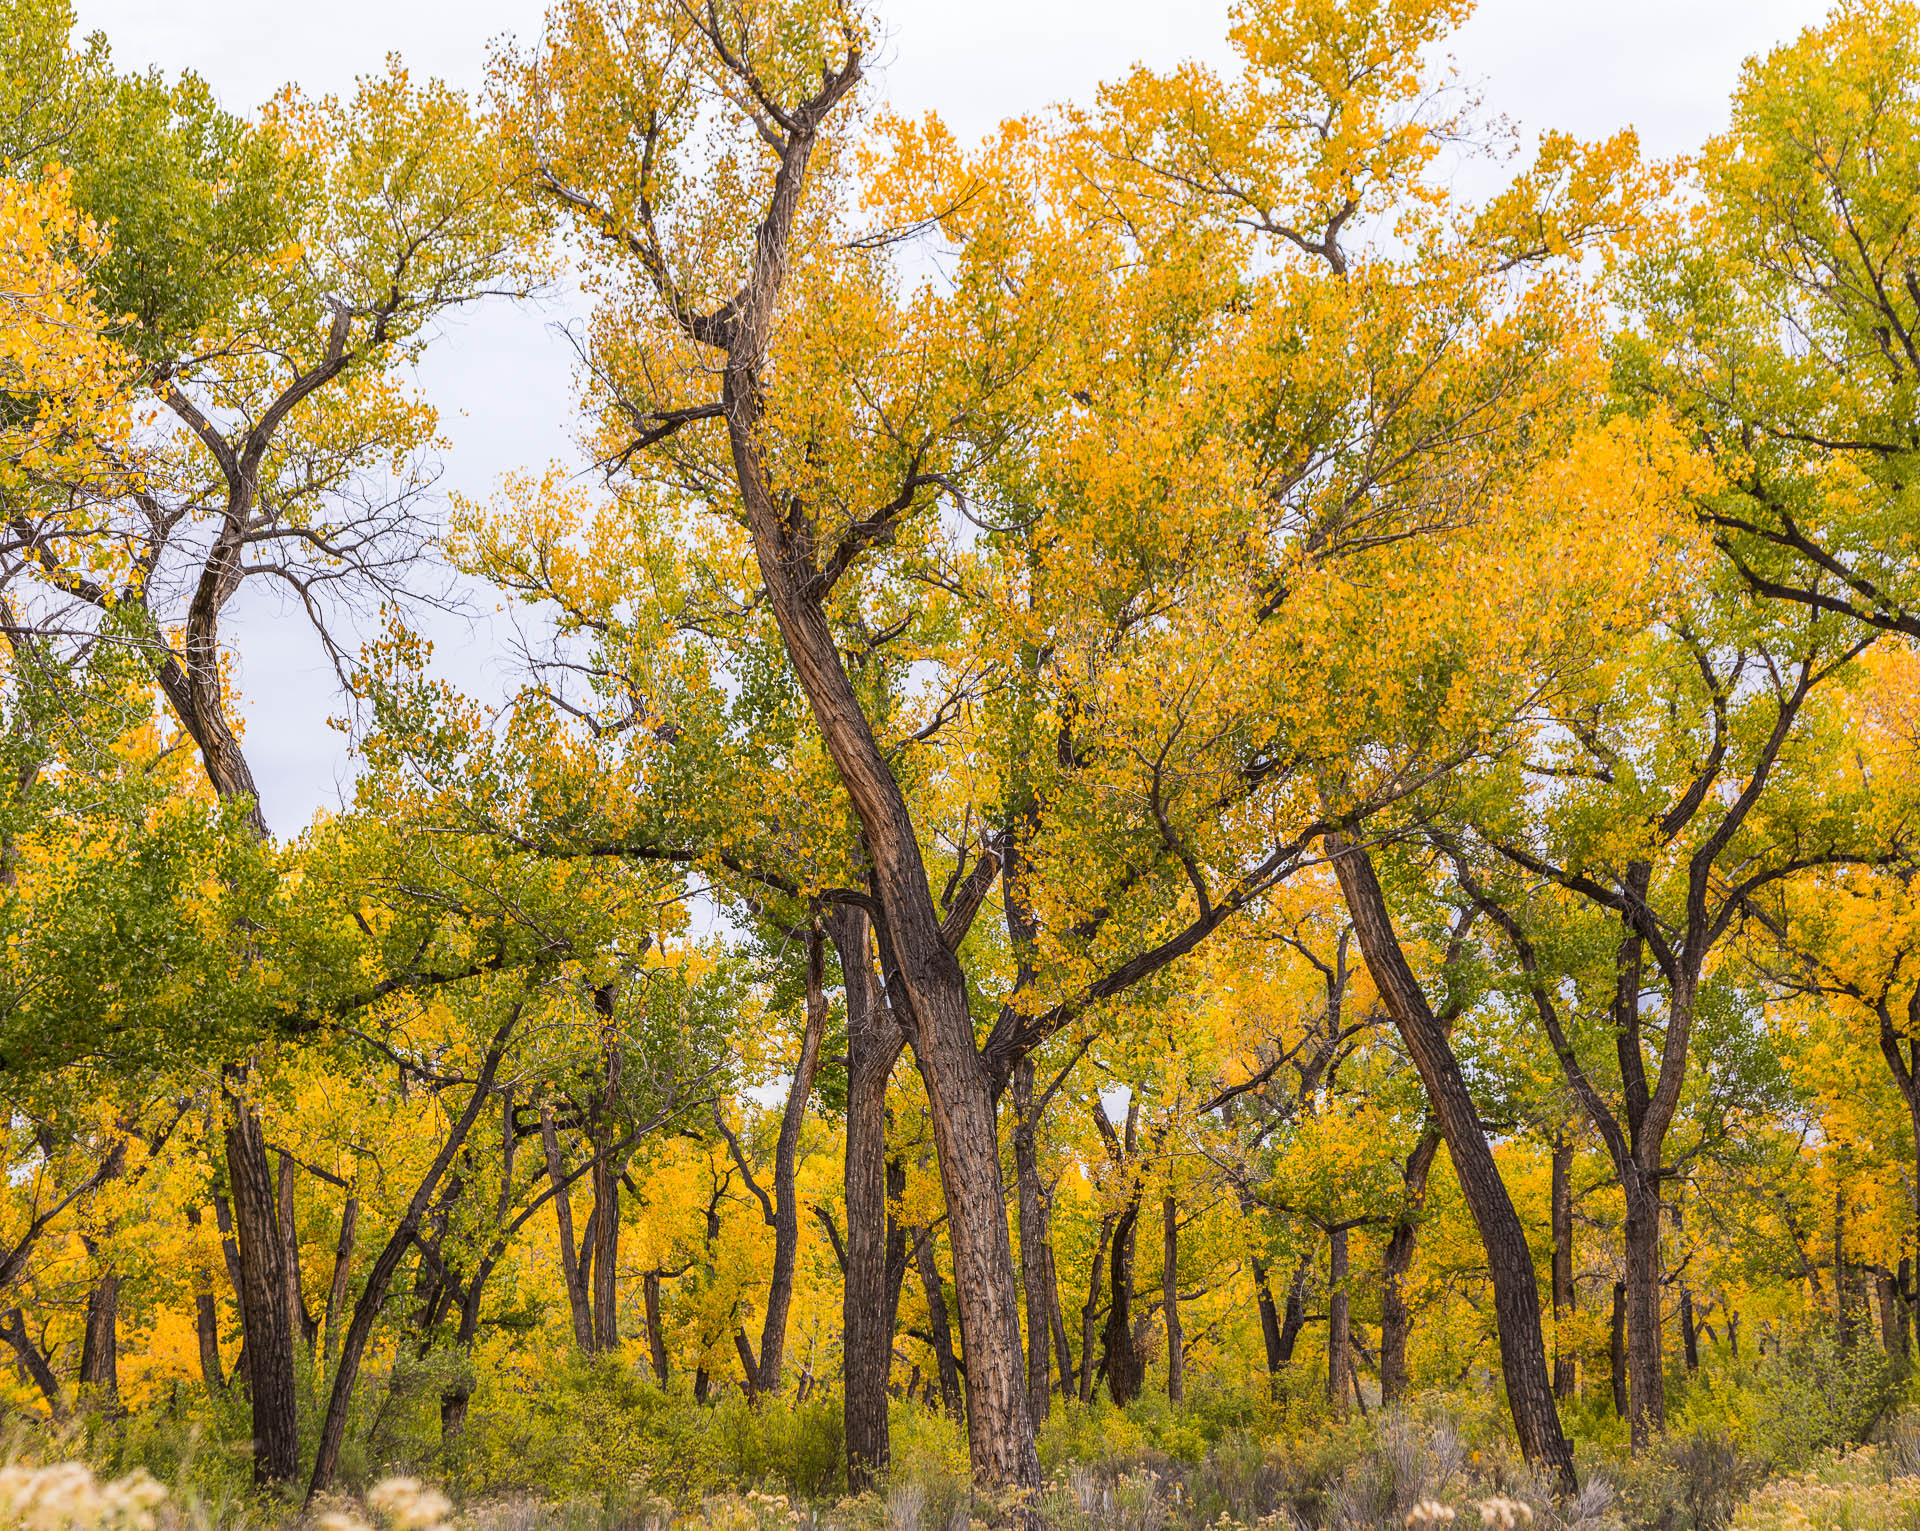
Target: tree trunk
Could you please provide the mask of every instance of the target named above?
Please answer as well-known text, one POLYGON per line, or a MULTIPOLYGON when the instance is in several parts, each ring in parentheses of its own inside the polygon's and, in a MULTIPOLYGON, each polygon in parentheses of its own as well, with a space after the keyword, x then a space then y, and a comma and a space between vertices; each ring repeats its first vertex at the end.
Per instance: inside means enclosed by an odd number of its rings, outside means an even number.
POLYGON ((1103 1268, 1114 1222, 1114 1214, 1108 1213, 1103 1217, 1090 1267, 1088 1295, 1081 1311, 1082 1342, 1080 1364, 1078 1368, 1078 1396, 1082 1403, 1091 1402, 1096 1373, 1093 1359, 1096 1341, 1096 1319, 1099 1307, 1103 1268))
MULTIPOLYGON (((225 1391, 226 1382, 224 1365, 220 1354, 218 1312, 210 1274, 196 1256, 193 1268, 195 1303, 195 1325, 199 1359, 204 1384, 210 1393, 218 1395, 225 1391)), ((203 1222, 203 1214, 198 1204, 189 1204, 185 1212, 188 1226, 197 1233, 203 1222)))
POLYGON ((1576 1359, 1564 1333, 1578 1305, 1573 1277, 1573 1209, 1571 1179, 1573 1145, 1556 1132, 1551 1170, 1552 1294, 1555 1333, 1554 1348, 1554 1394, 1559 1399, 1572 1399, 1577 1393, 1576 1359))
POLYGON ((848 1027, 848 1090, 844 1136, 844 1184, 846 1219, 846 1267, 843 1286, 843 1413, 849 1490, 864 1491, 889 1464, 888 1393, 899 1289, 905 1266, 905 1236, 889 1216, 886 1095, 888 1084, 904 1044, 903 1034, 887 1009, 874 972, 867 913, 857 908, 837 905, 823 920, 841 963, 848 1027))
POLYGON ((1280 1334, 1280 1368, 1290 1367, 1299 1337, 1305 1325, 1305 1299, 1307 1282, 1312 1268, 1313 1256, 1310 1250, 1297 1264, 1289 1287, 1280 1334))
POLYGON ((1699 1366, 1698 1333, 1691 1291, 1683 1285, 1680 1292, 1679 1309, 1685 1363, 1689 1373, 1697 1372, 1699 1366))
POLYGON ((1281 1331, 1279 1315, 1270 1287, 1269 1271, 1258 1256, 1254 1254, 1251 1258, 1252 1276, 1261 1323, 1266 1360, 1270 1378, 1270 1388, 1277 1390, 1279 1377, 1285 1365, 1281 1355, 1281 1331))
POLYGON ((1661 1265, 1659 1245, 1661 1204, 1657 1184, 1635 1174, 1642 1184, 1628 1189, 1625 1225, 1627 1361, 1629 1396, 1629 1437, 1634 1451, 1644 1449, 1665 1426, 1664 1349, 1661 1315, 1661 1265))
POLYGON ((278 1185, 277 1200, 278 1226, 284 1250, 283 1269, 288 1291, 287 1304, 291 1322, 307 1348, 310 1361, 318 1335, 318 1326, 306 1304, 303 1288, 295 1200, 297 1166, 290 1152, 283 1149, 278 1154, 278 1185))
POLYGON ((668 1383, 668 1361, 662 1315, 661 1288, 662 1272, 657 1268, 646 1272, 643 1283, 644 1301, 650 1360, 656 1381, 663 1387, 668 1383))
POLYGON ((1102 1335, 1102 1366, 1113 1403, 1124 1407, 1140 1394, 1145 1372, 1133 1335, 1131 1301, 1133 1288, 1138 1217, 1142 1200, 1137 1181, 1133 1196, 1115 1223, 1109 1260, 1109 1297, 1107 1315, 1102 1335))
POLYGON ((799 1060, 787 1095, 775 1157, 775 1251, 768 1298, 762 1329, 757 1385, 760 1392, 777 1396, 781 1390, 788 1319, 792 1301, 799 1232, 796 1186, 799 1144, 826 1028, 827 1008, 824 987, 824 941, 819 919, 812 923, 808 946, 806 989, 807 1016, 799 1060))
POLYGON ((324 1354, 326 1363, 330 1366, 338 1352, 340 1340, 339 1325, 346 1308, 354 1249, 358 1210, 358 1197, 350 1193, 345 1200, 325 1311, 324 1354))
POLYGON ((1045 1193, 1038 1169, 1032 1059, 1023 1055, 1011 1073, 1015 1112, 1014 1147, 1018 1193, 1021 1270, 1026 1312, 1027 1390, 1029 1407, 1036 1427, 1048 1417, 1051 1389, 1049 1346, 1051 1315, 1058 1305, 1054 1288, 1045 1193))
POLYGON ((1535 1270, 1526 1234, 1501 1177, 1451 1044, 1406 960, 1369 856, 1334 833, 1326 840, 1368 968, 1422 1079, 1465 1201, 1483 1241, 1493 1286, 1496 1327, 1508 1400, 1521 1450, 1527 1459, 1550 1468, 1563 1487, 1575 1484, 1572 1449, 1559 1422, 1546 1361, 1535 1270))
POLYGON ((282 1239, 278 1225, 273 1176, 260 1123, 251 1103, 229 1084, 230 1115, 225 1137, 240 1281, 239 1293, 252 1418, 254 1482, 267 1486, 291 1479, 299 1469, 299 1441, 292 1327, 282 1239))
POLYGON ((621 1165, 614 1161, 623 1060, 623 1053, 616 1035, 612 1035, 616 990, 612 983, 594 989, 594 1005, 610 1033, 606 1049, 604 1086, 594 1110, 594 1165, 592 1173, 594 1198, 591 1323, 594 1351, 608 1353, 618 1349, 617 1288, 621 1165))
POLYGON ((410 1247, 450 1165, 458 1155, 493 1088, 493 1081, 522 1010, 517 1005, 493 1034, 468 1101, 418 1185, 394 1231, 375 1258, 345 1333, 322 1424, 305 1502, 310 1507, 317 1496, 330 1490, 345 1432, 352 1393, 364 1353, 385 1302, 393 1278, 410 1247))
POLYGON ((118 1317, 119 1276, 109 1269, 88 1295, 79 1379, 80 1386, 108 1415, 119 1414, 117 1321, 118 1317))
POLYGON ((935 1354, 939 1375, 943 1408, 950 1419, 961 1420, 965 1412, 961 1382, 952 1341, 951 1329, 942 1281, 930 1231, 921 1227, 913 1232, 913 1251, 928 1310, 930 1342, 935 1354))
POLYGON ((1168 1399, 1175 1403, 1184 1402, 1184 1340, 1179 1309, 1178 1276, 1178 1217, 1175 1197, 1169 1192, 1163 1199, 1163 1305, 1168 1357, 1168 1399))
POLYGON ((1441 1140, 1437 1130, 1427 1128, 1404 1163, 1401 1208, 1382 1258, 1382 1311, 1380 1377, 1383 1405, 1402 1400, 1408 1385, 1407 1350, 1412 1320, 1406 1300, 1406 1283, 1416 1251, 1419 1221, 1423 1208, 1430 1171, 1441 1140))
POLYGON ((587 1292, 579 1270, 570 1197, 551 1106, 542 1105, 540 1113, 542 1140, 554 1208, 563 1282, 568 1298, 575 1342, 582 1351, 591 1352, 594 1344, 593 1316, 587 1292))
POLYGON ((1629 1415, 1627 1384, 1626 1342, 1626 1284, 1617 1280, 1613 1286, 1609 1349, 1612 1398, 1617 1417, 1624 1419, 1629 1415))
POLYGON ((1345 1417, 1349 1404, 1350 1348, 1351 1340, 1349 1295, 1347 1289, 1349 1257, 1349 1226, 1337 1225, 1329 1229, 1328 1320, 1326 1396, 1336 1417, 1345 1417))
POLYGON ((22 1310, 17 1305, 7 1313, 0 1334, 14 1348, 22 1369, 40 1391, 48 1406, 51 1419, 57 1422, 66 1419, 67 1411, 59 1381, 45 1355, 33 1341, 27 1331, 22 1310))
POLYGON ((1874 1277, 1882 1346, 1889 1357, 1902 1357, 1907 1354, 1906 1333, 1901 1307, 1900 1295, 1892 1272, 1882 1267, 1874 1277))
MULTIPOLYGON (((795 541, 770 491, 755 427, 761 411, 758 342, 743 342, 746 351, 730 350, 722 395, 735 473, 762 578, 785 647, 831 757, 861 822, 881 919, 879 930, 891 1001, 907 1026, 928 1097, 946 1202, 962 1337, 968 1368, 968 1432, 973 1472, 984 1485, 1037 1490, 1040 1474, 1027 1398, 1018 1295, 1000 1166, 995 1107, 988 1074, 976 1045, 964 974, 943 932, 928 881, 914 820, 844 668, 820 598, 819 572, 806 539, 795 541)), ((770 290, 757 299, 769 306, 757 321, 772 323, 770 290)), ((779 273, 766 264, 765 281, 777 284, 779 273)), ((790 220, 792 208, 774 214, 790 220)))

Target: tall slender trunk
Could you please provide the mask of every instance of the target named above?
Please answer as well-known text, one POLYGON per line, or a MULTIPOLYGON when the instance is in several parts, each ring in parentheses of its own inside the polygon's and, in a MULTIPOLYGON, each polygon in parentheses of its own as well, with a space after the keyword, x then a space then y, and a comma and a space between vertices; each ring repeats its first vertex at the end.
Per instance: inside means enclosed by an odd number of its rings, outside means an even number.
POLYGON ((1844 1353, 1854 1347, 1854 1318, 1846 1246, 1846 1210, 1844 1189, 1836 1187, 1834 1197, 1832 1266, 1833 1272, 1835 1340, 1839 1350, 1844 1353))
POLYGON ((563 1283, 568 1299, 575 1342, 579 1349, 590 1352, 594 1345, 593 1317, 587 1292, 579 1270, 570 1196, 551 1106, 542 1105, 540 1115, 542 1140, 554 1208, 563 1283))
POLYGON ((1328 1317, 1326 1396, 1336 1416, 1343 1416, 1348 1412, 1351 1338, 1349 1294, 1347 1288, 1349 1260, 1349 1226, 1342 1224, 1329 1228, 1328 1317))
POLYGON ((358 1196, 350 1193, 345 1199, 325 1310, 324 1356, 326 1362, 330 1367, 338 1352, 340 1341, 339 1325, 345 1312, 354 1253, 359 1205, 358 1196))
POLYGON ((607 1032, 604 1059, 604 1082, 593 1109, 594 1166, 592 1173, 595 1213, 591 1294, 593 1350, 610 1353, 618 1348, 617 1282, 622 1164, 615 1162, 615 1143, 620 1136, 618 1118, 624 1057, 615 1027, 617 984, 609 983, 594 989, 594 1006, 607 1032))
POLYGON ((240 1281, 239 1292, 252 1418, 254 1480, 263 1486, 292 1479, 299 1469, 299 1439, 292 1325, 272 1171, 260 1122, 251 1102, 231 1086, 225 1142, 240 1281))
POLYGON ((1901 1308, 1901 1298, 1892 1272, 1883 1267, 1875 1273, 1875 1292, 1879 1316, 1882 1347, 1889 1357, 1904 1357, 1907 1353, 1906 1329, 1901 1308))
POLYGON ((297 1165, 290 1152, 283 1149, 278 1153, 278 1180, 277 1199, 278 1227, 284 1251, 283 1270, 287 1288, 287 1307, 297 1338, 305 1342, 310 1360, 318 1335, 318 1326, 307 1306, 303 1289, 295 1199, 297 1165))
POLYGON ((1078 1395, 1081 1402, 1089 1402, 1092 1398, 1096 1372, 1093 1358, 1096 1344, 1096 1318, 1098 1313, 1103 1270, 1114 1222, 1114 1215, 1110 1211, 1102 1219, 1090 1267, 1088 1294, 1081 1311, 1081 1357, 1078 1369, 1078 1395))
POLYGON ((913 1253, 928 1310, 930 1343, 937 1361, 943 1408, 949 1418, 959 1420, 964 1417, 965 1407, 960 1376, 955 1354, 943 1282, 938 1266, 932 1232, 924 1227, 913 1231, 913 1253))
POLYGON ((1578 1303, 1573 1277, 1573 1205, 1571 1181, 1573 1146, 1561 1133, 1556 1132, 1551 1165, 1552 1301, 1554 1320, 1554 1396, 1569 1400, 1577 1395, 1576 1359, 1565 1335, 1578 1303))
POLYGON ((1523 1455, 1550 1468, 1562 1485, 1571 1488, 1575 1480, 1572 1450, 1558 1419, 1547 1365, 1536 1279, 1529 1242, 1498 1169, 1450 1042, 1404 956, 1369 856, 1334 833, 1326 840, 1368 968, 1422 1079, 1460 1188, 1485 1248, 1494 1291, 1495 1321, 1508 1400, 1523 1455))
MULTIPOLYGON (((223 1394, 226 1384, 224 1365, 220 1354, 218 1312, 210 1274, 197 1255, 192 1266, 195 1303, 195 1326, 199 1360, 204 1386, 213 1394, 223 1394)), ((203 1214, 199 1205, 190 1203, 186 1210, 186 1221, 196 1235, 203 1222, 203 1214)))
POLYGON ((824 939, 819 919, 814 919, 809 936, 806 979, 806 1020, 800 1054, 786 1099, 774 1165, 774 1218, 775 1250, 760 1349, 757 1390, 775 1396, 781 1391, 788 1318, 792 1300, 799 1233, 796 1185, 799 1144, 826 1026, 827 1008, 824 987, 824 939))
POLYGON ((848 1076, 844 1147, 844 1171, 846 1268, 843 1287, 843 1412, 849 1489, 863 1491, 889 1464, 888 1393, 899 1288, 905 1265, 905 1236, 889 1216, 889 1164, 886 1139, 888 1083, 904 1045, 904 1036, 887 1007, 874 970, 868 916, 861 909, 837 905, 823 920, 840 962, 848 1025, 848 1076))
POLYGON ((1412 1320, 1406 1297, 1406 1285, 1416 1250, 1419 1224, 1431 1169, 1441 1141, 1438 1131, 1428 1126, 1403 1165, 1401 1207, 1382 1257, 1382 1313, 1380 1367, 1382 1403, 1392 1403, 1404 1397, 1408 1384, 1407 1351, 1412 1320))
POLYGON ((1051 1316, 1058 1304, 1054 1287, 1045 1194, 1038 1168, 1032 1059, 1024 1055, 1015 1065, 1011 1080, 1015 1110, 1014 1145, 1018 1194, 1021 1270, 1026 1316, 1028 1404, 1036 1427, 1048 1417, 1051 1392, 1049 1345, 1051 1316))
POLYGON ((1179 1308, 1178 1277, 1178 1216, 1176 1198, 1169 1192, 1163 1199, 1163 1306, 1168 1355, 1168 1399, 1176 1404, 1184 1401, 1184 1340, 1179 1308))

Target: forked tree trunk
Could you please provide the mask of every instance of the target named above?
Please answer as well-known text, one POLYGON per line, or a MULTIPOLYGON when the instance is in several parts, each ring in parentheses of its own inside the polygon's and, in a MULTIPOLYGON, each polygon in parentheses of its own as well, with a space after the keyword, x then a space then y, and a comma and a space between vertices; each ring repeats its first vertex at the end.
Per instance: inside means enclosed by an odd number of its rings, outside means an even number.
POLYGON ((1508 1400, 1522 1454, 1552 1471, 1562 1486, 1571 1489, 1575 1481, 1572 1448, 1559 1423, 1547 1367, 1536 1278, 1527 1237, 1500 1174, 1450 1042, 1406 960, 1369 856, 1335 833, 1327 843, 1368 968, 1422 1080, 1462 1192, 1485 1248, 1493 1286, 1496 1327, 1508 1400))
POLYGON ((1256 1254, 1251 1259, 1251 1268, 1271 1388, 1277 1392, 1280 1374, 1285 1366, 1281 1351, 1281 1329, 1279 1315, 1271 1290, 1268 1269, 1256 1254))
POLYGON ((1106 1321, 1102 1333, 1102 1366, 1113 1403, 1124 1406, 1140 1395, 1145 1371, 1133 1335, 1131 1304, 1141 1195, 1137 1181, 1133 1194, 1114 1226, 1109 1264, 1109 1297, 1106 1321))

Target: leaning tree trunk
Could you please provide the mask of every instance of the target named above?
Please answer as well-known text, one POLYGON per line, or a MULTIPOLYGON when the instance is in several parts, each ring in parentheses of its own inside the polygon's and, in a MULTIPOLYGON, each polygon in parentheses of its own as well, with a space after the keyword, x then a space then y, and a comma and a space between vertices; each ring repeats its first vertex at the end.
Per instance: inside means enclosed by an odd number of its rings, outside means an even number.
POLYGON ((1464 1198, 1485 1248, 1494 1291, 1495 1321, 1508 1400, 1521 1450, 1529 1460, 1549 1466, 1564 1487, 1575 1482, 1572 1448, 1559 1422, 1546 1361, 1536 1277, 1526 1234, 1503 1182, 1451 1044, 1405 958, 1369 856, 1336 834, 1328 836, 1328 846, 1368 968, 1423 1082, 1464 1198))
MULTIPOLYGON (((820 576, 807 539, 795 539, 770 490, 756 430, 763 410, 758 370, 776 293, 756 290, 742 321, 759 331, 730 347, 722 397, 735 473, 762 578, 783 643, 836 768, 860 818, 881 920, 880 931, 887 970, 901 981, 900 999, 930 1107, 946 1205, 963 1344, 968 1366, 968 1434, 973 1471, 983 1485, 1036 1491, 1041 1481, 1032 1420, 1027 1404, 1018 1294, 1001 1172, 995 1107, 987 1069, 976 1045, 964 974, 941 929, 911 812, 849 680, 822 604, 820 576)), ((761 232, 770 251, 789 237, 809 147, 792 148, 790 202, 777 202, 761 232)), ((755 271, 776 287, 782 262, 771 252, 755 271)))
POLYGON ((1267 1365, 1270 1377, 1270 1386, 1277 1390, 1280 1375, 1285 1365, 1281 1351, 1281 1329, 1278 1311, 1272 1294, 1268 1269, 1256 1254, 1251 1260, 1252 1276, 1260 1318, 1267 1365))
POLYGON ((240 1303, 253 1427, 253 1477, 259 1485, 275 1484, 292 1478, 299 1469, 299 1440, 292 1326, 273 1178, 261 1125, 250 1101, 229 1088, 230 1115, 225 1144, 237 1244, 240 1303))
POLYGON ((589 1296, 578 1265, 571 1201, 552 1109, 543 1105, 540 1114, 542 1140, 555 1214, 562 1280, 568 1299, 575 1343, 580 1350, 591 1352, 594 1344, 593 1318, 589 1296))

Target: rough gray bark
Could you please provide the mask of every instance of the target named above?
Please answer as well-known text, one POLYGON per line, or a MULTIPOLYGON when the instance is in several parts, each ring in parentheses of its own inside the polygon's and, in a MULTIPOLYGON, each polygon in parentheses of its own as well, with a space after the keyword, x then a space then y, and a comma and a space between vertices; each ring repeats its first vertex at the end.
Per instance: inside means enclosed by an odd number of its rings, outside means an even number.
POLYGON ((1571 1167, 1574 1147, 1562 1134, 1556 1133, 1551 1164, 1552 1299, 1555 1325, 1554 1364, 1554 1390, 1557 1398, 1568 1399, 1577 1396, 1577 1360, 1563 1338, 1564 1328, 1578 1308, 1573 1277, 1571 1167))
POLYGON ((1344 1417, 1349 1408, 1351 1363, 1350 1297, 1348 1290, 1350 1224, 1339 1224, 1328 1228, 1329 1240, 1328 1295, 1329 1305, 1327 1352, 1326 1397, 1336 1417, 1344 1417))
POLYGON ((1401 1207, 1382 1257, 1382 1313, 1380 1377, 1383 1404, 1402 1400, 1409 1386, 1407 1351, 1412 1319, 1406 1299, 1406 1285, 1417 1247, 1418 1231, 1430 1173, 1441 1139, 1437 1129, 1427 1128, 1404 1163, 1401 1207))
POLYGON ((263 1133, 254 1107, 229 1078, 225 1147, 237 1246, 238 1290, 247 1361, 247 1377, 252 1415, 254 1480, 264 1486, 290 1480, 299 1469, 299 1440, 292 1326, 284 1261, 284 1245, 278 1225, 275 1190, 263 1133))
POLYGON ((919 1227, 912 1235, 914 1257, 928 1310, 930 1344, 936 1356, 943 1409, 950 1419, 961 1420, 965 1413, 965 1404, 944 1292, 944 1284, 939 1270, 931 1230, 919 1227))

